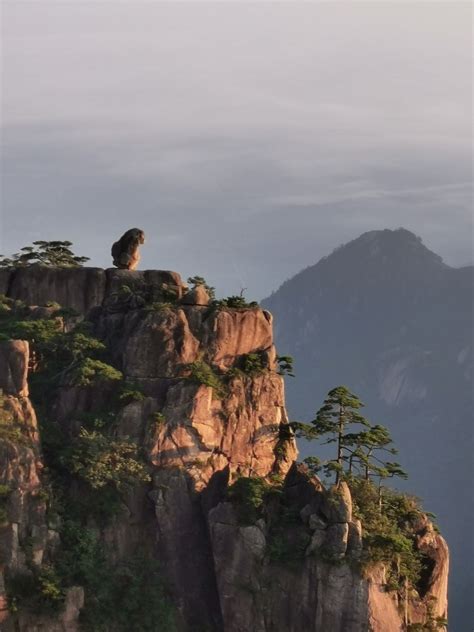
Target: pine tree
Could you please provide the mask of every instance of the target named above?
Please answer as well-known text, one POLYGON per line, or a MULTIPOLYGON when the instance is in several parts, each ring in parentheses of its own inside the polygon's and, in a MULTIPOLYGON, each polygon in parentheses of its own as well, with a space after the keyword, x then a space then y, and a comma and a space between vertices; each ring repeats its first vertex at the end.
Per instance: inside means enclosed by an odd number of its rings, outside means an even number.
MULTIPOLYGON (((321 462, 321 467, 329 477, 334 471, 336 475, 336 484, 340 481, 344 468, 344 463, 349 461, 352 450, 346 442, 347 428, 355 425, 370 426, 369 422, 357 411, 364 406, 356 395, 352 393, 344 386, 338 386, 330 391, 322 406, 318 411, 314 420, 309 424, 294 422, 291 425, 296 434, 310 440, 329 435, 329 437, 323 444, 336 443, 336 458, 321 462)), ((350 436, 356 436, 352 432, 350 436)))
POLYGON ((32 246, 27 246, 21 249, 20 253, 16 253, 8 257, 0 255, 0 267, 26 267, 33 264, 38 263, 43 265, 61 267, 76 267, 81 266, 90 259, 89 258, 75 255, 70 248, 73 242, 67 241, 40 241, 34 241, 32 246))
POLYGON ((396 455, 397 451, 393 446, 393 441, 387 428, 380 425, 372 425, 359 411, 364 405, 356 395, 342 385, 331 390, 313 421, 309 423, 292 422, 290 425, 296 435, 310 441, 328 436, 321 444, 325 445, 335 443, 337 448, 335 458, 323 461, 314 456, 306 458, 305 462, 314 473, 323 469, 328 478, 335 472, 337 485, 342 476, 349 477, 358 476, 368 481, 373 478, 378 479, 379 495, 381 499, 382 480, 396 476, 406 478, 406 475, 398 463, 384 460, 384 454, 396 455), (356 429, 362 427, 361 431, 356 429))

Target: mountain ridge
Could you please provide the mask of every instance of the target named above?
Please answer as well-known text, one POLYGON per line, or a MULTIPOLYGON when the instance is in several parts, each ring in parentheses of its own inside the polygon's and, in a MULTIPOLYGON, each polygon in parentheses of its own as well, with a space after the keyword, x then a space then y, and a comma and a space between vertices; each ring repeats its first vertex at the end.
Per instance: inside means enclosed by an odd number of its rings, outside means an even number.
POLYGON ((296 379, 287 381, 287 400, 290 415, 300 419, 311 418, 328 389, 339 383, 348 384, 367 405, 369 418, 388 425, 400 449, 400 457, 410 476, 410 485, 438 515, 453 550, 453 576, 451 590, 451 614, 455 631, 467 625, 468 617, 464 605, 473 576, 462 565, 469 547, 469 526, 474 518, 468 504, 459 502, 452 490, 462 488, 472 475, 470 460, 472 401, 470 396, 473 371, 472 324, 473 267, 452 268, 425 246, 420 238, 405 229, 368 232, 342 246, 285 282, 261 304, 274 314, 276 342, 281 353, 294 356, 296 379))

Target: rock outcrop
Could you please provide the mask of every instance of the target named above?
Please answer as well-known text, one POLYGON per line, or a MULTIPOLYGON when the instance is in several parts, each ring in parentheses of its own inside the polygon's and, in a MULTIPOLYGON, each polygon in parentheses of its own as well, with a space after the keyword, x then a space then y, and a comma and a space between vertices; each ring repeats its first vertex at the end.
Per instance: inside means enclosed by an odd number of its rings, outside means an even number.
POLYGON ((41 455, 40 440, 36 415, 28 396, 26 377, 29 357, 29 344, 24 341, 0 342, 0 387, 4 394, 0 403, 0 483, 2 490, 0 536, 0 630, 7 632, 18 630, 60 632, 76 632, 78 628, 78 616, 83 603, 84 595, 81 587, 71 587, 65 596, 64 607, 54 618, 19 611, 15 626, 9 612, 6 590, 6 580, 10 576, 29 576, 31 572, 28 562, 28 556, 38 567, 49 561, 54 555, 59 536, 53 525, 49 525, 46 513, 45 490, 42 480, 43 461, 41 455))
MULTIPOLYGON (((161 561, 177 612, 177 628, 183 632, 210 630, 217 632, 394 632, 405 628, 394 597, 383 591, 383 570, 366 577, 358 569, 363 527, 353 513, 351 494, 345 483, 328 490, 302 466, 295 465, 296 449, 294 439, 288 434, 283 381, 277 370, 270 314, 258 308, 217 309, 199 292, 190 293, 175 272, 83 269, 63 270, 35 266, 0 275, 7 296, 39 306, 53 301, 74 309, 91 322, 96 335, 107 345, 113 365, 144 394, 120 408, 116 418, 115 437, 132 439, 143 449, 152 479, 126 495, 122 513, 99 534, 119 559, 128 557, 140 544, 161 561), (270 497, 259 517, 243 516, 226 491, 240 476, 279 481, 278 497, 270 497), (245 372, 243 361, 249 356, 259 358, 259 370, 245 372)), ((35 564, 53 559, 59 535, 47 521, 43 489, 41 442, 27 387, 28 342, 0 342, 0 388, 5 393, 4 413, 14 418, 28 442, 0 438, 2 483, 12 487, 1 532, 2 573, 26 567, 24 544, 32 539, 35 564)), ((436 596, 437 616, 446 612, 447 550, 443 540, 427 523, 420 526, 419 547, 433 561, 425 581, 425 594, 408 602, 409 621, 425 621, 427 596, 436 596)), ((111 395, 101 386, 58 385, 48 409, 51 415, 70 437, 77 435, 81 417, 106 408, 111 395)), ((79 617, 84 597, 81 587, 70 587, 62 611, 52 619, 35 620, 25 611, 9 617, 5 598, 2 612, 5 628, 28 632, 43 629, 72 632, 79 629, 79 617)))

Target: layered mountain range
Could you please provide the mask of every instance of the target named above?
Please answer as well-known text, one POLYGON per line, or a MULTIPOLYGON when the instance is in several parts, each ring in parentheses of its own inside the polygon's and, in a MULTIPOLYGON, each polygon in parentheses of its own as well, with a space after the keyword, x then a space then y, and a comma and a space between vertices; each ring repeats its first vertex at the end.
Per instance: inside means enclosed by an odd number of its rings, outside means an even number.
MULTIPOLYGON (((274 314, 276 342, 280 352, 294 356, 296 378, 287 382, 287 400, 291 419, 312 419, 329 389, 339 384, 347 384, 366 404, 365 414, 372 422, 388 425, 401 454, 398 458, 409 474, 408 486, 436 514, 452 551, 452 569, 450 583, 450 621, 455 632, 472 628, 472 614, 469 601, 473 585, 472 565, 465 562, 472 557, 473 508, 471 499, 472 463, 473 298, 474 294, 473 267, 452 268, 422 243, 421 239, 405 229, 370 231, 344 245, 287 281, 262 304, 274 314)), ((308 446, 300 445, 303 455, 308 453, 308 446)))
POLYGON ((288 427, 283 383, 274 346, 271 313, 256 306, 213 305, 203 289, 187 290, 177 273, 34 267, 0 271, 3 334, 0 343, 0 465, 1 629, 7 632, 53 632, 151 630, 246 632, 385 632, 444 629, 448 567, 448 547, 427 516, 408 503, 400 520, 407 534, 392 564, 376 559, 363 565, 365 527, 346 483, 326 487, 296 460, 296 443, 288 427), (422 565, 418 580, 398 582, 407 544, 422 565))

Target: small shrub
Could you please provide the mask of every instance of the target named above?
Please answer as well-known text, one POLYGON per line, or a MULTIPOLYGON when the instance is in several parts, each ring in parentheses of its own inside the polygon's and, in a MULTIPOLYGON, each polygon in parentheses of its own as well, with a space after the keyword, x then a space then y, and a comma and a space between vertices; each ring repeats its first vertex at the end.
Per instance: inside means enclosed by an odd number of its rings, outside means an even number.
POLYGON ((241 360, 241 364, 242 370, 245 374, 251 376, 255 376, 260 374, 264 372, 268 369, 266 362, 265 356, 261 353, 251 353, 243 356, 241 360))
POLYGON ((24 445, 29 445, 31 442, 28 436, 22 432, 22 428, 14 418, 13 414, 5 408, 5 396, 0 388, 0 440, 9 441, 13 443, 24 445))
POLYGON ((144 400, 147 398, 144 394, 140 389, 140 387, 134 384, 125 382, 120 391, 118 397, 119 401, 122 405, 126 405, 133 402, 139 402, 144 400))
POLYGON ((272 490, 272 486, 264 478, 258 477, 240 477, 228 488, 227 493, 229 499, 236 504, 238 514, 240 522, 244 524, 254 524, 261 514, 265 498, 272 490))
POLYGON ((52 313, 52 318, 61 317, 67 319, 72 318, 76 318, 80 317, 80 313, 73 309, 74 308, 63 307, 59 306, 59 307, 56 311, 52 313))
POLYGON ((85 606, 80 617, 82 629, 88 632, 129 632, 132 628, 144 632, 176 632, 174 608, 166 592, 159 564, 148 556, 138 553, 132 558, 114 565, 107 563, 101 567, 97 566, 97 577, 86 589, 85 606))
POLYGON ((95 360, 87 357, 77 366, 71 371, 69 379, 69 384, 76 386, 91 386, 91 385, 103 382, 110 382, 122 380, 123 376, 122 373, 110 365, 99 360, 95 360))
POLYGON ((97 490, 109 485, 119 491, 123 491, 139 482, 148 482, 150 478, 144 463, 137 459, 137 446, 131 442, 121 441, 113 441, 100 432, 87 430, 83 427, 78 436, 72 443, 63 456, 62 462, 70 472, 81 479, 93 489, 97 490))
POLYGON ((152 416, 152 420, 155 425, 156 428, 161 428, 166 422, 166 420, 164 414, 160 412, 155 412, 152 416))
POLYGON ((63 524, 61 530, 61 546, 58 557, 57 564, 58 571, 66 584, 88 586, 95 582, 98 568, 105 566, 106 562, 105 550, 99 540, 97 532, 82 525, 78 522, 68 519, 63 524))
POLYGON ((188 277, 187 281, 192 287, 193 290, 198 286, 203 286, 207 292, 210 299, 212 302, 215 298, 215 287, 209 286, 204 278, 199 276, 188 277))
POLYGON ((239 295, 235 295, 222 299, 213 302, 213 307, 220 309, 226 308, 233 309, 253 309, 258 307, 258 302, 254 301, 248 302, 243 296, 239 295))
POLYGON ((200 384, 202 384, 212 388, 218 398, 223 398, 227 392, 226 386, 222 376, 217 373, 215 369, 205 362, 201 360, 198 360, 185 366, 184 368, 189 371, 188 379, 200 384))
POLYGON ((103 432, 107 429, 113 427, 117 419, 116 411, 112 409, 113 410, 105 411, 101 410, 96 412, 82 413, 78 415, 78 421, 80 421, 83 427, 89 430, 95 430, 103 432))
POLYGON ((146 311, 156 312, 160 312, 167 309, 172 309, 174 306, 172 302, 168 301, 153 301, 152 303, 148 304, 145 308, 146 311))
POLYGON ((278 373, 283 376, 286 375, 291 377, 295 377, 293 370, 293 364, 294 360, 293 360, 292 356, 277 356, 276 360, 279 366, 278 373))
POLYGON ((6 591, 9 608, 12 612, 16 612, 20 609, 24 609, 39 614, 53 614, 62 608, 65 595, 61 580, 55 568, 50 565, 44 565, 40 568, 32 566, 29 571, 13 572, 6 577, 6 591))
POLYGON ((162 284, 159 290, 159 294, 160 302, 171 307, 175 305, 178 299, 179 294, 178 293, 178 288, 170 286, 166 284, 162 284))
POLYGON ((305 556, 306 549, 310 541, 310 537, 306 532, 298 530, 293 532, 287 530, 283 527, 273 530, 269 536, 266 551, 267 558, 273 562, 292 566, 298 565, 305 556))

